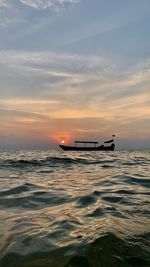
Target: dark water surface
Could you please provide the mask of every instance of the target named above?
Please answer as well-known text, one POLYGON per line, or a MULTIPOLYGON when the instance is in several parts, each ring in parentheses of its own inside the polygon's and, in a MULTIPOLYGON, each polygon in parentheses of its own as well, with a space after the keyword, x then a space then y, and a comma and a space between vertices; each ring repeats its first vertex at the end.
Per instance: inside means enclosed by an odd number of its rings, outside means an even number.
POLYGON ((150 267, 150 152, 135 151, 133 152, 124 151, 106 152, 77 152, 79 153, 71 152, 66 153, 59 151, 15 151, 7 152, 1 151, 0 158, 0 267, 7 267, 125 267, 150 267))

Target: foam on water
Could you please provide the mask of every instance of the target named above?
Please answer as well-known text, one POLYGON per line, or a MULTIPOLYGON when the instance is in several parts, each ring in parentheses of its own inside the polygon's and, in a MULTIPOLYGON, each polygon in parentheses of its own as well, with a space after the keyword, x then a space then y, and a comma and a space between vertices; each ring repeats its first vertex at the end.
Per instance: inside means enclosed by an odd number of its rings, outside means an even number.
POLYGON ((15 151, 11 152, 1 152, 0 161, 0 204, 1 208, 0 213, 0 267, 40 267, 85 267, 150 267, 150 223, 149 219, 150 211, 150 181, 149 176, 150 152, 129 152, 127 151, 78 153, 72 152, 66 153, 58 151, 15 151))

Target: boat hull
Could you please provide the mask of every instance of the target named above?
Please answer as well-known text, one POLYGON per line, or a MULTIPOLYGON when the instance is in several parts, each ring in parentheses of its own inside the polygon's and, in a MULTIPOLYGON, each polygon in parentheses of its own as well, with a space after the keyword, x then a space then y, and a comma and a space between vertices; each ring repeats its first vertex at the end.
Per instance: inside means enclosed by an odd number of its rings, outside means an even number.
POLYGON ((112 144, 109 146, 103 146, 103 145, 95 147, 89 147, 83 146, 85 147, 81 146, 73 146, 59 145, 61 148, 62 149, 65 151, 114 151, 115 146, 116 145, 112 144))

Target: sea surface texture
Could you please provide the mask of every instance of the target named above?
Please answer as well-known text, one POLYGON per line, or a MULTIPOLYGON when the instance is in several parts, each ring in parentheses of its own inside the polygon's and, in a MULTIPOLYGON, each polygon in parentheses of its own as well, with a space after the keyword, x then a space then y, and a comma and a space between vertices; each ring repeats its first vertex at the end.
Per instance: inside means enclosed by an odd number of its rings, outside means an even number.
POLYGON ((3 267, 150 267, 150 152, 134 151, 92 152, 78 152, 46 151, 1 151, 0 156, 0 266, 3 267))

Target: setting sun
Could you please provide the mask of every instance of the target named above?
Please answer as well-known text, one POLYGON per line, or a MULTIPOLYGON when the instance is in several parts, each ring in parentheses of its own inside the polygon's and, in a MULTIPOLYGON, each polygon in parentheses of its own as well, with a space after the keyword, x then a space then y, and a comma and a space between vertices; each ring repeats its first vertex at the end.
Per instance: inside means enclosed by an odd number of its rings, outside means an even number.
POLYGON ((64 144, 65 142, 64 138, 63 137, 59 137, 59 143, 64 144))

